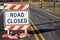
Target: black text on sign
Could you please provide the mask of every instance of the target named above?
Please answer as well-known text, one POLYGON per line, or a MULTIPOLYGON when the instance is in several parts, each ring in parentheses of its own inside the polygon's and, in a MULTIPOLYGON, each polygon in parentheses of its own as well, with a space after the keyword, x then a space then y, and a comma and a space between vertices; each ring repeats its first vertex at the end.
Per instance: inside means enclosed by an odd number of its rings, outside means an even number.
POLYGON ((12 11, 8 12, 10 11, 7 12, 6 10, 5 15, 5 21, 6 25, 11 25, 24 24, 29 24, 29 20, 28 11, 12 11))

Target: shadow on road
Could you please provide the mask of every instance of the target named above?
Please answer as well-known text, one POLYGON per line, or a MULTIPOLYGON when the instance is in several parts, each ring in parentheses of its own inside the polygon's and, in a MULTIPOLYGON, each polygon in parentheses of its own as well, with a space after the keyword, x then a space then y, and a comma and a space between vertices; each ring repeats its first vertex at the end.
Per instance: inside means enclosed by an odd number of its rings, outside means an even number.
POLYGON ((58 29, 38 29, 40 30, 35 30, 34 29, 34 33, 33 32, 33 31, 28 31, 29 35, 30 34, 34 34, 35 32, 35 34, 44 33, 53 31, 60 30, 58 29))

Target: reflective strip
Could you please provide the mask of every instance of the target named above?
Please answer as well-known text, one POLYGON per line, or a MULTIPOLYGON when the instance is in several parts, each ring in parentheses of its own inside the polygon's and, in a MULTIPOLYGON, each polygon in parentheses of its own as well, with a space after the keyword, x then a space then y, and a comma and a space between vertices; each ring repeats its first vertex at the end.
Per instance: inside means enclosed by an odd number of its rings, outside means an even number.
POLYGON ((23 9, 25 5, 26 4, 23 4, 17 9, 22 10, 23 10, 23 9))
POLYGON ((21 10, 25 10, 29 8, 29 4, 23 4, 19 5, 15 4, 6 4, 5 2, 4 7, 4 9, 14 10, 15 9, 21 10))
POLYGON ((24 25, 16 26, 10 25, 12 26, 5 26, 4 29, 7 30, 30 30, 30 25, 24 25))
POLYGON ((29 5, 30 4, 26 4, 23 9, 23 10, 28 9, 29 5))

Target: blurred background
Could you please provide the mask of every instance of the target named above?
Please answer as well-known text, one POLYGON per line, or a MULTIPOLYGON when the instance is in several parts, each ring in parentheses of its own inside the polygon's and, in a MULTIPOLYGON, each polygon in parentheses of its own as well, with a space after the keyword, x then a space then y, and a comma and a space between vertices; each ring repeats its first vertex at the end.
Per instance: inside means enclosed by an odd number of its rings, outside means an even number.
POLYGON ((24 3, 29 3, 31 8, 39 8, 37 9, 41 8, 45 11, 49 12, 59 17, 60 17, 60 10, 59 12, 60 8, 60 0, 0 0, 0 2, 9 2, 14 3, 12 2, 17 3, 21 3, 19 4, 24 3))

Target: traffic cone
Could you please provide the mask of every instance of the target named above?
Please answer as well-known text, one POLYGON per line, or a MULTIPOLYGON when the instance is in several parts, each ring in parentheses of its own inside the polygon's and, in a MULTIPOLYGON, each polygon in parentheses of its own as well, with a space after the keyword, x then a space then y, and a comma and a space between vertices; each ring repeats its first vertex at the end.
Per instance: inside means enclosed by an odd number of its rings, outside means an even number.
POLYGON ((4 34, 3 33, 2 38, 6 38, 9 37, 7 36, 12 34, 5 34, 4 34))
POLYGON ((30 37, 31 35, 27 33, 20 33, 19 36, 21 38, 30 37))
POLYGON ((19 36, 19 38, 25 38, 26 36, 26 34, 24 33, 20 33, 19 36))
POLYGON ((8 38, 16 40, 18 40, 18 35, 17 34, 13 36, 12 35, 8 35, 8 38))

